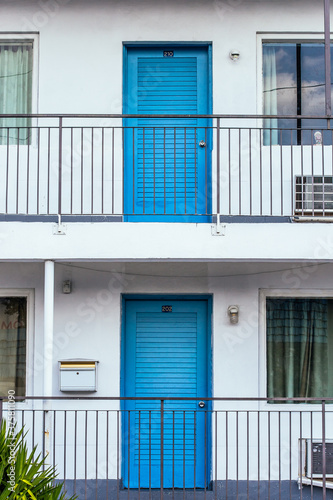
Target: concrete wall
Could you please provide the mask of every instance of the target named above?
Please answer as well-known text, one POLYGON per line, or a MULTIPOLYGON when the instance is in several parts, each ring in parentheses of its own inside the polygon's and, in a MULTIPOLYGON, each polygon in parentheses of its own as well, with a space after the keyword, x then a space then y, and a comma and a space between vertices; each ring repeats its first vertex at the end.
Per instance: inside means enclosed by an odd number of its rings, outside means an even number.
MULTIPOLYGON (((120 396, 122 294, 190 294, 211 295, 213 300, 212 331, 212 395, 228 397, 265 397, 265 330, 262 315, 263 289, 281 294, 333 296, 333 270, 329 262, 333 256, 333 228, 327 224, 228 224, 224 236, 212 236, 212 224, 98 224, 68 223, 63 235, 55 235, 52 223, 0 222, 0 289, 34 289, 32 322, 28 340, 28 390, 31 395, 43 395, 43 375, 48 362, 43 353, 43 283, 45 259, 55 259, 55 308, 53 366, 53 395, 60 395, 58 383, 58 360, 72 358, 86 358, 99 360, 97 396, 120 396), (239 325, 230 325, 226 307, 236 303, 240 310, 239 325), (72 280, 73 289, 70 295, 62 294, 62 281, 72 280)), ((36 111, 43 113, 122 113, 122 84, 123 42, 150 41, 213 42, 213 113, 261 113, 261 93, 260 40, 267 35, 268 40, 284 33, 287 38, 298 32, 315 34, 323 31, 322 1, 206 1, 123 1, 53 0, 36 2, 11 0, 1 2, 0 32, 38 32, 38 75, 35 83, 36 111), (229 52, 236 47, 242 54, 238 63, 230 61, 229 52)), ((219 465, 219 478, 223 478, 223 461, 219 465)), ((224 453, 224 444, 221 440, 219 452, 224 453)))
MULTIPOLYGON (((82 358, 98 360, 98 390, 89 396, 107 397, 120 395, 122 310, 121 305, 124 294, 204 295, 212 297, 213 308, 211 321, 212 333, 212 395, 216 397, 265 397, 266 369, 264 299, 266 295, 309 296, 333 297, 333 271, 330 264, 254 263, 138 263, 101 263, 82 261, 78 262, 58 262, 55 267, 55 308, 53 366, 53 392, 55 396, 68 394, 59 392, 59 360, 82 358), (239 323, 231 326, 226 309, 232 304, 239 305, 239 323), (69 279, 72 283, 72 294, 62 294, 62 282, 69 279)), ((271 456, 272 465, 277 463, 280 438, 282 458, 281 469, 276 466, 271 470, 271 480, 277 480, 280 472, 282 479, 289 479, 289 429, 292 425, 292 477, 294 482, 297 476, 299 424, 302 418, 302 437, 309 437, 311 433, 318 438, 321 434, 321 413, 314 414, 312 422, 307 407, 300 405, 289 406, 292 418, 285 407, 245 402, 216 402, 213 408, 218 411, 212 426, 212 453, 218 453, 216 476, 214 460, 212 464, 212 478, 225 479, 226 435, 226 410, 228 410, 229 456, 229 479, 236 479, 236 462, 239 466, 237 478, 247 479, 247 434, 251 428, 250 457, 255 457, 251 463, 249 479, 255 480, 258 474, 257 462, 258 410, 263 412, 260 419, 261 478, 268 478, 267 459, 268 412, 270 412, 271 456), (239 447, 235 448, 236 427, 238 429, 239 447), (218 430, 217 449, 215 445, 215 424, 218 430), (280 417, 277 410, 284 411, 280 417), (245 410, 253 411, 248 415, 245 410)), ((29 352, 28 383, 30 395, 42 395, 45 366, 49 361, 43 357, 43 264, 26 262, 21 264, 5 263, 0 264, 0 289, 34 289, 34 328, 29 328, 28 345, 29 352)), ((120 407, 118 402, 94 402, 74 401, 67 405, 68 409, 115 410, 120 407)), ((64 414, 60 412, 57 421, 56 459, 62 476, 62 437, 64 433, 64 414)), ((89 417, 89 466, 93 471, 95 456, 95 418, 93 412, 89 417)), ((68 458, 74 454, 73 441, 74 411, 68 411, 67 428, 70 435, 67 446, 68 458)), ((77 478, 84 478, 84 444, 78 440, 77 478)), ((110 446, 114 451, 117 441, 116 414, 110 411, 110 446)), ((110 456, 110 478, 116 479, 116 453, 110 456)), ((327 417, 326 439, 332 439, 331 411, 327 417)), ((105 441, 101 436, 99 466, 104 465, 105 441)), ((103 433, 106 422, 105 412, 101 411, 98 431, 103 433)), ((79 436, 83 437, 84 415, 78 412, 79 436)), ((73 478, 73 462, 68 460, 66 478, 73 478)), ((46 424, 50 430, 55 424, 51 413, 47 415, 46 424)), ((54 400, 51 407, 61 409, 64 403, 54 400)), ((104 478, 105 470, 101 466, 97 477, 104 478)), ((17 408, 28 407, 35 403, 17 404, 17 408)), ((37 414, 35 421, 41 425, 41 414, 37 414)), ((46 449, 53 449, 52 438, 46 449)), ((24 420, 29 426, 29 412, 24 420)), ((42 428, 37 427, 35 439, 42 428)))
MULTIPOLYGON (((249 114, 262 113, 262 76, 261 45, 263 40, 323 39, 323 1, 280 1, 210 0, 206 2, 171 1, 165 5, 155 1, 107 1, 49 0, 36 2, 16 0, 4 3, 0 23, 0 37, 35 37, 34 96, 34 113, 121 113, 123 108, 123 44, 127 42, 208 42, 212 44, 212 68, 213 112, 217 114, 249 114), (228 57, 231 49, 240 50, 240 59, 236 64, 228 57)), ((5 177, 7 165, 10 172, 8 187, 10 194, 6 209, 12 214, 17 210, 16 185, 20 184, 19 213, 25 212, 28 191, 30 200, 30 213, 46 213, 48 201, 51 213, 57 213, 58 191, 58 132, 51 130, 51 175, 48 181, 48 167, 49 153, 46 131, 41 133, 38 142, 35 136, 29 149, 31 185, 26 188, 27 148, 21 146, 20 159, 14 146, 7 155, 6 147, 0 149, 0 175, 5 177), (38 191, 40 199, 35 203, 38 191), (53 187, 48 191, 48 182, 53 187)), ((301 173, 299 150, 294 153, 293 161, 288 147, 283 157, 283 200, 280 199, 280 149, 263 148, 263 157, 259 158, 259 134, 253 134, 251 149, 252 173, 252 214, 260 214, 259 200, 261 187, 264 198, 263 214, 267 216, 270 209, 269 189, 272 182, 275 196, 272 206, 274 215, 289 215, 294 212, 291 203, 293 188, 293 177, 301 173), (264 164, 263 186, 259 186, 260 158, 264 164), (268 173, 271 169, 274 173, 273 182, 268 173)), ((239 170, 238 159, 241 154, 242 172, 242 209, 245 215, 249 213, 249 148, 246 132, 242 138, 241 152, 238 151, 238 132, 231 138, 232 160, 232 193, 231 214, 238 214, 239 170)), ((122 149, 120 134, 116 131, 114 195, 115 213, 122 213, 122 149)), ((69 134, 63 133, 63 211, 69 210, 69 175, 70 169, 69 134)), ((304 148, 302 175, 321 174, 323 170, 321 148, 314 151, 304 148)), ((81 145, 77 134, 74 139, 74 178, 79 179, 81 145)), ((96 130, 95 143, 95 184, 99 186, 100 132, 96 130)), ((221 133, 222 148, 221 157, 222 170, 228 167, 226 134, 221 133)), ((324 153, 326 176, 332 172, 332 156, 330 149, 324 153)), ((222 197, 221 213, 228 213, 229 203, 227 188, 222 197)), ((85 161, 88 169, 91 153, 90 134, 88 133, 85 161)), ((0 189, 0 211, 5 210, 5 183, 0 189)), ((213 210, 215 214, 215 151, 213 151, 213 210)), ((260 126, 259 121, 242 121, 241 126, 260 126)), ((96 196, 95 210, 99 214, 101 193, 96 196)), ((110 197, 110 178, 107 178, 105 193, 110 197)), ((80 201, 77 196, 73 211, 80 211, 80 201)), ((227 173, 222 171, 221 184, 226 185, 227 173)), ((106 213, 110 213, 111 200, 106 198, 106 213)), ((57 122, 39 121, 39 125, 51 124, 57 126, 57 122)), ((85 182, 87 192, 92 190, 86 175, 85 182)), ((84 210, 90 211, 90 201, 85 201, 84 210)), ((233 123, 228 121, 222 124, 229 126, 233 123)), ((80 192, 80 186, 76 185, 75 190, 80 192)), ((239 126, 239 121, 232 124, 239 126)))
POLYGON ((122 109, 122 72, 123 42, 164 41, 178 41, 193 42, 210 41, 213 45, 213 65, 214 113, 257 113, 257 82, 260 77, 257 68, 257 33, 297 33, 323 32, 323 3, 319 0, 313 1, 237 1, 209 0, 204 2, 183 0, 164 3, 148 0, 137 1, 99 0, 93 3, 87 0, 66 0, 30 1, 14 0, 10 2, 2 2, 2 13, 0 23, 0 32, 39 32, 40 50, 38 88, 40 113, 120 113, 122 109), (233 63, 228 56, 231 49, 238 49, 241 55, 238 63, 233 63))
POLYGON ((211 223, 198 224, 134 223, 95 223, 65 222, 64 234, 56 235, 58 227, 56 223, 40 223, 0 222, 1 259, 5 261, 38 259, 71 260, 93 259, 118 261, 153 260, 199 261, 205 259, 215 261, 298 261, 323 261, 331 259, 333 255, 333 228, 332 224, 310 223, 227 223, 223 229, 224 236, 215 236, 215 225, 211 223))
MULTIPOLYGON (((120 386, 121 305, 122 294, 192 294, 211 295, 213 300, 212 330, 213 360, 213 394, 217 397, 265 397, 265 331, 261 290, 284 295, 297 296, 307 293, 311 296, 333 296, 332 282, 333 272, 330 264, 316 263, 292 264, 287 262, 278 264, 206 264, 202 263, 176 264, 139 263, 135 264, 73 262, 56 264, 53 387, 54 395, 60 395, 58 381, 58 360, 76 358, 98 359, 98 396, 119 396, 120 386), (240 310, 238 325, 231 325, 227 313, 227 306, 237 304, 240 310), (72 294, 62 294, 62 281, 72 280, 72 294)), ((35 329, 29 331, 29 346, 33 350, 34 370, 29 375, 33 381, 31 394, 42 395, 43 361, 43 266, 39 263, 1 263, 0 286, 2 290, 31 288, 35 289, 34 308, 35 329)))

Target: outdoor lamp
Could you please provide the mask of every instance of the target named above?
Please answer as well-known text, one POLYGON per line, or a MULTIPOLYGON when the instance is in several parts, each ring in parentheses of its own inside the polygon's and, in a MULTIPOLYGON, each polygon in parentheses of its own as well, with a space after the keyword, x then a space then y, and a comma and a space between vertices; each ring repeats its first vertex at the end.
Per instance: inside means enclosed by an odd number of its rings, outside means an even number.
POLYGON ((240 57, 240 53, 239 50, 235 50, 235 49, 230 51, 229 55, 232 61, 233 60, 234 62, 238 61, 239 57, 240 57))
POLYGON ((228 314, 230 319, 230 323, 232 324, 236 324, 238 323, 239 311, 239 307, 235 305, 232 305, 228 307, 228 314))

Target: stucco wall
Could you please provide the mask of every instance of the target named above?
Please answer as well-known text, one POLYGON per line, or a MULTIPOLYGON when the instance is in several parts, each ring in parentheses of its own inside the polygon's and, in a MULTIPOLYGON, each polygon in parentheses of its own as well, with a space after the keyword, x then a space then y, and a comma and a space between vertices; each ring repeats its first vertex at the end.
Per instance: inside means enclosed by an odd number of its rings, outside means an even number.
MULTIPOLYGON (((100 265, 86 262, 69 264, 56 264, 53 372, 53 389, 55 395, 59 395, 58 361, 63 359, 82 358, 98 360, 98 396, 118 396, 120 392, 121 306, 122 294, 190 294, 211 295, 213 303, 212 325, 212 394, 218 397, 252 397, 265 396, 265 338, 263 310, 260 315, 260 289, 279 290, 279 293, 299 294, 305 291, 314 295, 319 293, 329 296, 333 294, 332 284, 333 271, 329 264, 301 264, 282 263, 274 265, 256 264, 179 264, 159 265, 151 263, 133 265, 105 263, 100 265), (227 306, 237 303, 240 311, 238 325, 231 325, 227 313, 227 306), (72 294, 62 294, 62 282, 68 279, 72 281, 72 294)), ((14 264, 2 263, 0 267, 0 289, 22 289, 31 288, 35 289, 34 308, 34 327, 29 332, 29 349, 30 355, 29 364, 33 363, 35 369, 28 368, 30 394, 41 395, 43 388, 43 265, 36 263, 14 264)))
POLYGON ((257 61, 257 33, 282 33, 309 32, 323 32, 323 4, 320 0, 312 1, 247 1, 243 0, 175 1, 116 1, 100 0, 93 2, 86 0, 53 0, 36 2, 15 0, 10 2, 3 1, 0 23, 0 32, 39 32, 39 68, 38 87, 39 113, 122 113, 122 76, 123 42, 167 41, 194 42, 210 41, 213 47, 213 93, 214 113, 252 114, 257 112, 257 98, 256 87, 258 78, 257 61), (231 49, 238 49, 241 55, 238 63, 233 63, 228 56, 231 49))

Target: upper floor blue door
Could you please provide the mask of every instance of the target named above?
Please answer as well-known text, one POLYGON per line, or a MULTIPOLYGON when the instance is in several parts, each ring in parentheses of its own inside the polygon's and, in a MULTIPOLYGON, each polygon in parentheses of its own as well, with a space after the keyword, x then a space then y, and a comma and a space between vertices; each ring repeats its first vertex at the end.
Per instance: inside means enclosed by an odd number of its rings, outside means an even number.
POLYGON ((211 138, 210 121, 206 118, 189 117, 177 118, 166 117, 165 115, 206 115, 210 112, 210 101, 209 46, 178 46, 162 46, 126 47, 124 85, 124 114, 146 115, 145 117, 125 119, 124 211, 128 220, 165 221, 209 221, 207 214, 211 214, 211 167, 210 162, 211 138), (151 115, 164 115, 162 119, 151 115))
POLYGON ((133 488, 160 488, 162 484, 164 488, 207 488, 210 457, 209 448, 210 407, 208 402, 202 407, 197 400, 186 400, 181 398, 204 398, 208 396, 208 300, 174 300, 164 299, 127 300, 125 305, 124 360, 123 366, 124 396, 131 399, 124 402, 123 409, 123 486, 133 488))

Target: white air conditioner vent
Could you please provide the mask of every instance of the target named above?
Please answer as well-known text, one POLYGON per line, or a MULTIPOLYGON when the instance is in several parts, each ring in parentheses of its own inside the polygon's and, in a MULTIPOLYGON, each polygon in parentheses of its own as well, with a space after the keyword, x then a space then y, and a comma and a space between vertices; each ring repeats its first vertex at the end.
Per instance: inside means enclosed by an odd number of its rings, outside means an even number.
POLYGON ((295 194, 295 214, 299 215, 314 216, 333 215, 333 176, 297 176, 295 186, 296 193, 295 194))

